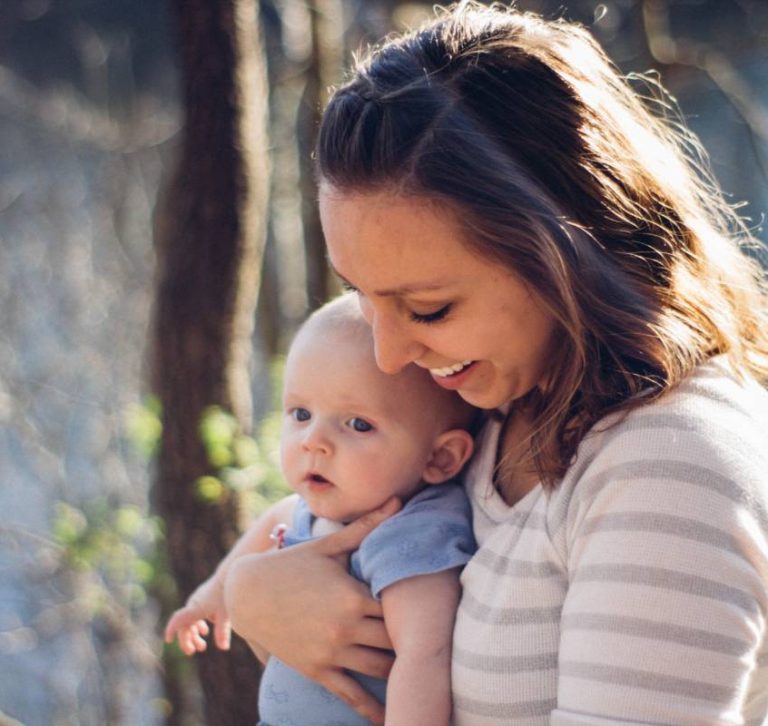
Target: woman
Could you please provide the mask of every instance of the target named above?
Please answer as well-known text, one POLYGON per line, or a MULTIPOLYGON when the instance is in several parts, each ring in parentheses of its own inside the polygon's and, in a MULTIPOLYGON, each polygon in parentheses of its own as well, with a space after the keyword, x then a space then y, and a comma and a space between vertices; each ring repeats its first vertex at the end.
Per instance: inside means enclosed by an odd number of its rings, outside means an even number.
MULTIPOLYGON (((456 724, 761 723, 768 713, 768 445, 768 396, 758 383, 768 377, 767 312, 758 269, 738 247, 754 242, 703 172, 694 139, 651 115, 582 27, 520 13, 461 4, 415 34, 390 41, 358 65, 351 80, 336 92, 324 114, 317 150, 321 211, 331 264, 358 296, 374 333, 378 367, 389 373, 412 363, 429 369, 436 382, 490 413, 467 478, 479 551, 464 571, 462 600, 454 632, 453 695, 456 724)), ((379 675, 388 665, 378 606, 349 578, 339 557, 391 511, 392 507, 316 544, 240 565, 229 586, 235 629, 354 704, 373 721, 381 722, 381 710, 344 675, 344 667, 379 675)))

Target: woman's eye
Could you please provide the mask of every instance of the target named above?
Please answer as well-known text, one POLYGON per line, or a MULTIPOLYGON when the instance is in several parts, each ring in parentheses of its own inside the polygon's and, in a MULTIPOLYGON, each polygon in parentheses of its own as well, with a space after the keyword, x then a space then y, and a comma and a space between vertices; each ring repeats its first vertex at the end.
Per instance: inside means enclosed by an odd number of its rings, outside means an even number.
POLYGON ((425 314, 413 312, 410 313, 411 318, 414 322, 425 323, 434 323, 440 321, 445 318, 451 309, 451 305, 449 304, 434 312, 425 314))
POLYGON ((356 417, 349 420, 348 424, 350 428, 357 432, 368 432, 374 429, 370 423, 363 419, 358 417, 356 417))
POLYGON ((308 421, 311 417, 310 413, 306 408, 296 407, 290 412, 292 417, 299 422, 303 422, 308 421))
POLYGON ((357 293, 359 292, 357 288, 355 288, 352 284, 345 280, 341 280, 341 285, 343 290, 348 292, 357 293))

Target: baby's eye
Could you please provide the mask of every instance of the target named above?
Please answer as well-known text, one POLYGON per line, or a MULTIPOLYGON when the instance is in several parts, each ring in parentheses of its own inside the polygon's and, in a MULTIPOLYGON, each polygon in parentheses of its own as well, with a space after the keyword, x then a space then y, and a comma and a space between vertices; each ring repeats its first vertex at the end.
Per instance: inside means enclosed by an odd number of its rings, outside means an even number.
POLYGON ((374 427, 370 423, 363 419, 358 417, 354 417, 347 422, 347 425, 355 431, 360 433, 372 431, 374 427))
POLYGON ((297 407, 291 410, 290 414, 296 421, 300 422, 304 422, 310 420, 311 416, 310 412, 306 408, 297 407))

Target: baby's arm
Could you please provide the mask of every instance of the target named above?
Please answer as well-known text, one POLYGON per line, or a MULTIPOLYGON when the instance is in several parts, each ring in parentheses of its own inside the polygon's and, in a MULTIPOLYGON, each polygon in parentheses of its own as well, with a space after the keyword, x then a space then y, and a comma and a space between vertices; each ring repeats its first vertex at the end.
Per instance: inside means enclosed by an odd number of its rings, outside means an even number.
POLYGON ((460 596, 459 567, 436 573, 411 577, 400 581, 384 589, 382 593, 382 604, 387 631, 392 641, 396 655, 387 686, 386 726, 411 726, 415 724, 448 725, 452 709, 450 671, 451 665, 451 645, 455 615, 460 596))
POLYGON ((229 568, 234 561, 245 555, 264 552, 272 548, 273 543, 270 537, 276 525, 291 522, 298 497, 294 493, 273 505, 256 518, 225 558, 220 562, 215 572, 192 593, 184 606, 173 613, 165 629, 165 640, 170 643, 176 636, 183 652, 188 655, 204 651, 207 646, 204 636, 209 633, 208 621, 214 624, 214 637, 216 645, 223 650, 229 650, 231 637, 231 624, 224 600, 224 585, 229 568))

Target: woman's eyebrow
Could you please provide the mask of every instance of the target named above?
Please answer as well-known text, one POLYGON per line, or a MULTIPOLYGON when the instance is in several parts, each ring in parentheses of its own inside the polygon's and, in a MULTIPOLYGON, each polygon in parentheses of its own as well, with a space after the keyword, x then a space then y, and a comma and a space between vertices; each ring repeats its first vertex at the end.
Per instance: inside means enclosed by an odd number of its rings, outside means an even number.
MULTIPOLYGON (((447 283, 440 281, 421 282, 415 282, 391 288, 371 291, 375 295, 381 297, 399 296, 419 292, 425 292, 437 290, 445 288, 447 283)), ((358 289, 343 276, 331 265, 331 269, 341 281, 345 285, 352 289, 358 289)))

